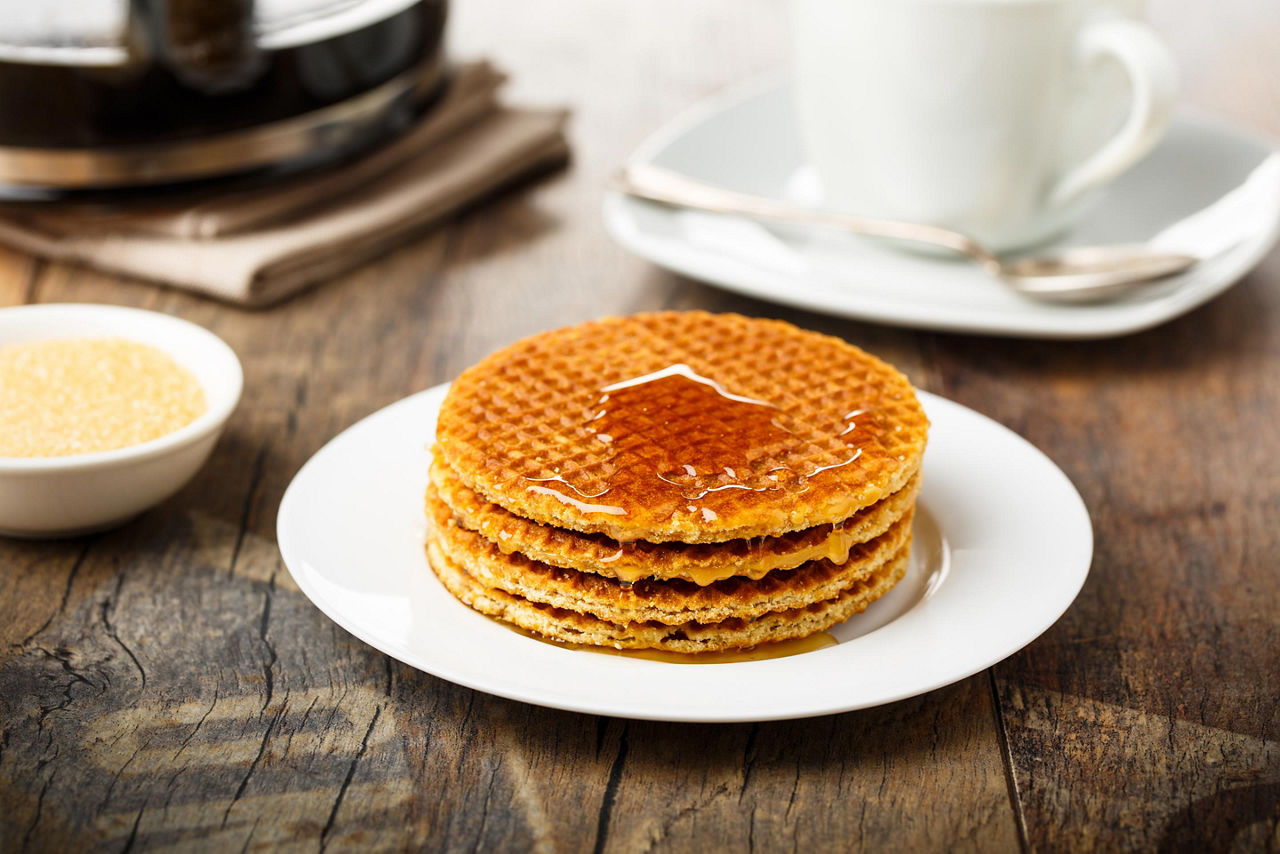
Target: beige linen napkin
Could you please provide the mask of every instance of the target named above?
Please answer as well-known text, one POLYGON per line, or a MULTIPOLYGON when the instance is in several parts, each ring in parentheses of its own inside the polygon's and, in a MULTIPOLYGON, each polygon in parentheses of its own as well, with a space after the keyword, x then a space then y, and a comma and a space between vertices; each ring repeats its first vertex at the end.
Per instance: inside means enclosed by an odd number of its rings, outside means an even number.
POLYGON ((565 113, 499 106, 496 92, 505 78, 483 62, 459 67, 446 93, 421 121, 394 142, 354 162, 266 186, 201 194, 185 199, 137 200, 110 206, 82 204, 11 205, 0 209, 0 241, 22 250, 192 290, 247 305, 262 306, 364 262, 472 202, 521 177, 565 162, 568 152, 563 132, 565 113))

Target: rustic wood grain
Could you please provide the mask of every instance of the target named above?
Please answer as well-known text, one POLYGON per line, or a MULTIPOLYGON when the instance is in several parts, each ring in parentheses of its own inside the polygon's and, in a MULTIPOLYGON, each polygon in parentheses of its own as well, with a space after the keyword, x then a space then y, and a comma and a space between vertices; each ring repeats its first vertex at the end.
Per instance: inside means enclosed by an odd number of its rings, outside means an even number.
MULTIPOLYGON (((1006 422, 1051 454, 1079 487, 1094 519, 1096 550, 1090 579, 1077 603, 1042 640, 995 668, 1002 720, 1008 732, 1015 780, 1031 847, 1046 850, 1280 850, 1280 591, 1274 571, 1280 556, 1280 464, 1280 430, 1280 258, 1274 252, 1251 276, 1216 302, 1158 329, 1120 340, 1061 346, 941 338, 942 392, 1006 422)), ((1280 6, 1231 0, 1210 15, 1194 14, 1183 3, 1152 2, 1153 21, 1180 56, 1187 103, 1280 141, 1280 63, 1272 47, 1280 33, 1280 6)))
POLYGON ((943 392, 1009 424, 1053 456, 1079 487, 1093 518, 1097 545, 1091 575, 1076 605, 1043 639, 996 668, 1001 708, 1032 844, 1048 850, 1193 849, 1197 841, 1248 839, 1247 851, 1268 839, 1274 849, 1280 813, 1280 685, 1276 677, 1280 644, 1280 590, 1274 573, 1280 550, 1280 472, 1276 464, 1276 415, 1280 394, 1280 257, 1273 255, 1255 274, 1213 304, 1155 331, 1110 342, 1059 346, 940 338, 943 392), (960 354, 980 353, 958 368, 960 354))
MULTIPOLYGON (((175 498, 116 531, 61 543, 0 542, 0 850, 446 850, 451 851, 1280 850, 1280 625, 1277 430, 1280 401, 1280 261, 1275 254, 1247 281, 1204 308, 1152 332, 1105 342, 1023 342, 909 332, 827 318, 730 296, 657 270, 623 253, 605 236, 598 214, 603 179, 646 133, 698 98, 785 61, 784 6, 774 0, 526 3, 459 2, 451 33, 460 55, 491 55, 514 72, 512 99, 573 105, 574 164, 567 173, 513 192, 367 267, 267 312, 252 312, 0 250, 0 305, 60 301, 112 302, 174 313, 211 328, 235 348, 246 368, 245 398, 207 468, 175 498), (670 725, 555 712, 476 693, 403 666, 357 641, 323 617, 294 587, 274 545, 275 514, 285 487, 300 465, 335 433, 388 402, 447 379, 493 349, 535 331, 592 317, 669 306, 777 316, 854 341, 900 365, 920 384, 998 418, 1046 450, 1077 483, 1093 515, 1098 546, 1092 575, 1075 607, 1040 640, 993 670, 889 707, 810 720, 727 726, 670 725)), ((1266 44, 1276 17, 1262 0, 1226 1, 1214 29, 1174 0, 1160 0, 1151 13, 1187 62, 1190 98, 1264 131, 1280 131, 1275 94, 1280 62, 1266 44)))

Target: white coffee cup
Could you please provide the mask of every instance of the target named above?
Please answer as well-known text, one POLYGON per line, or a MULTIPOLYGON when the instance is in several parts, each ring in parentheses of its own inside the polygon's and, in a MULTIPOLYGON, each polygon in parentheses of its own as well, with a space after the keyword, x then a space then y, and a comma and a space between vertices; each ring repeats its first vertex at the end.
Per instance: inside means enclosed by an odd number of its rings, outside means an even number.
POLYGON ((943 225, 969 234, 998 249, 1011 249, 1043 240, 1066 228, 1099 190, 1148 153, 1166 129, 1173 110, 1177 75, 1172 57, 1148 26, 1122 13, 1121 3, 1098 0, 792 0, 798 123, 805 149, 820 178, 826 206, 852 213, 943 225), (1127 85, 1128 109, 1104 139, 1099 132, 1127 85), (1093 150, 1082 150, 1081 140, 1092 140, 1093 150))

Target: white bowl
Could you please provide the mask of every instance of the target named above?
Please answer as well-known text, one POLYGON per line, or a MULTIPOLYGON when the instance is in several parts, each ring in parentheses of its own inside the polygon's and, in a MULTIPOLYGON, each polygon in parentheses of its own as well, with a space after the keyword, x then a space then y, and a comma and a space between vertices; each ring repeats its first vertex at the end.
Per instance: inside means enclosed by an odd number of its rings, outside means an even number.
POLYGON ((128 520, 178 491, 205 462, 239 399, 243 384, 243 370, 234 352, 221 339, 199 326, 168 315, 136 309, 92 304, 47 304, 0 309, 0 346, 46 339, 118 337, 157 347, 194 374, 204 389, 208 409, 191 423, 158 439, 109 451, 45 458, 0 457, 0 535, 34 538, 69 536, 109 528, 128 520))

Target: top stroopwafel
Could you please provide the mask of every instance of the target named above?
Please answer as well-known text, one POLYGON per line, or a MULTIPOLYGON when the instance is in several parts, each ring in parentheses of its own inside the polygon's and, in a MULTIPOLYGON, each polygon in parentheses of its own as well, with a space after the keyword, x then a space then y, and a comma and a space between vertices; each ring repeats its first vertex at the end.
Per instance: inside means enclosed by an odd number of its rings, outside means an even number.
POLYGON ((771 535, 840 521, 903 487, 919 468, 929 425, 908 381, 891 366, 838 339, 801 330, 781 322, 699 312, 666 312, 603 320, 533 336, 488 357, 458 377, 443 403, 436 432, 442 458, 468 487, 511 512, 536 521, 625 540, 704 542, 771 535))

